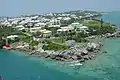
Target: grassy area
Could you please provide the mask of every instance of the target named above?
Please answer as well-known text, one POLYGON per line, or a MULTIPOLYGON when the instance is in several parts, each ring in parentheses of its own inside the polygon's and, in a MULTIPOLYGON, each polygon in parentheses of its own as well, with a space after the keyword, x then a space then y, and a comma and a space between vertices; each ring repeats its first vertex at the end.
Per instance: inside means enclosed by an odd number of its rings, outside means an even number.
POLYGON ((65 43, 66 41, 66 39, 54 39, 50 41, 52 41, 58 43, 65 43))
POLYGON ((37 41, 33 41, 32 37, 23 35, 20 36, 20 41, 23 41, 30 44, 32 46, 37 46, 38 44, 38 42, 37 41))
POLYGON ((32 34, 30 33, 24 33, 26 32, 22 33, 27 36, 32 36, 32 34))
MULTIPOLYGON (((97 27, 101 26, 101 22, 100 21, 92 20, 87 23, 84 23, 84 25, 89 27, 90 25, 90 27, 93 26, 97 27)), ((110 26, 111 24, 103 22, 103 26, 110 26)))
POLYGON ((54 51, 61 50, 65 50, 69 48, 66 46, 55 44, 51 42, 47 42, 48 46, 43 46, 43 49, 46 50, 56 50, 54 51))
POLYGON ((102 34, 111 33, 115 32, 115 28, 112 27, 112 24, 103 22, 102 24, 100 21, 90 20, 92 21, 87 22, 89 23, 84 23, 84 25, 89 27, 89 31, 91 35, 98 35, 102 34), (93 32, 93 30, 94 30, 94 31, 93 32))

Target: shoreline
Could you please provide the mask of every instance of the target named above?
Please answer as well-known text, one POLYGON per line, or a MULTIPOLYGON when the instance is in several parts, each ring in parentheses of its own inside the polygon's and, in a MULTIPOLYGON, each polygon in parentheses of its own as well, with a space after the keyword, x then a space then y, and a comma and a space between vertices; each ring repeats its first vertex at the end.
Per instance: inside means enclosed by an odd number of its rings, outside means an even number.
POLYGON ((73 47, 69 48, 71 49, 66 50, 62 50, 56 51, 52 50, 42 51, 38 51, 33 48, 34 47, 29 46, 29 44, 24 42, 18 42, 11 44, 11 48, 9 49, 4 49, 2 50, 11 51, 21 51, 23 52, 25 56, 32 56, 46 58, 58 61, 67 63, 68 62, 72 62, 75 64, 71 66, 81 66, 82 64, 83 63, 89 60, 91 60, 97 57, 95 56, 102 52, 103 53, 107 53, 107 51, 101 51, 102 46, 104 46, 104 40, 107 38, 119 38, 120 36, 120 31, 118 30, 119 31, 114 32, 116 33, 103 35, 101 36, 102 35, 97 35, 93 37, 94 36, 90 36, 87 38, 85 39, 89 39, 89 42, 87 43, 78 43, 73 47))
MULTIPOLYGON (((69 50, 65 50, 53 51, 52 50, 48 51, 44 51, 42 52, 34 50, 29 49, 28 47, 26 48, 21 49, 16 47, 14 48, 9 49, 6 51, 21 51, 23 52, 25 56, 32 56, 46 58, 62 62, 66 63, 69 62, 67 63, 71 62, 70 63, 72 62, 73 64, 69 66, 81 66, 82 64, 83 63, 89 60, 91 60, 97 57, 95 56, 101 52, 101 47, 102 47, 104 43, 99 41, 98 42, 100 43, 93 43, 95 42, 87 43, 77 44, 69 50)), ((23 45, 22 43, 21 45, 23 45)))

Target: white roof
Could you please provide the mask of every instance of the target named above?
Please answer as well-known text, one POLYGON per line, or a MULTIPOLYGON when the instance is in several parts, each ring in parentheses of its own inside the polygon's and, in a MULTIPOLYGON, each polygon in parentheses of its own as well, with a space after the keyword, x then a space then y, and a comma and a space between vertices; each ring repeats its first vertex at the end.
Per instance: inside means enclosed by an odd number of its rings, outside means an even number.
POLYGON ((32 27, 34 28, 29 28, 32 29, 41 29, 41 27, 32 27))
POLYGON ((16 26, 16 28, 23 28, 25 26, 21 25, 17 25, 19 26, 16 26))
POLYGON ((51 31, 47 31, 49 30, 42 32, 44 33, 51 33, 51 31))
POLYGON ((7 36, 7 38, 14 38, 19 36, 17 35, 9 35, 11 36, 7 36))
POLYGON ((80 23, 71 23, 75 25, 77 24, 78 25, 80 23))
POLYGON ((40 30, 40 32, 43 32, 47 30, 45 28, 44 30, 40 30))
POLYGON ((79 28, 85 29, 89 28, 87 26, 83 26, 79 28))
POLYGON ((56 30, 61 32, 64 31, 68 31, 68 29, 60 29, 56 30))
POLYGON ((61 29, 66 29, 70 30, 74 29, 70 26, 65 26, 67 27, 61 27, 61 29))

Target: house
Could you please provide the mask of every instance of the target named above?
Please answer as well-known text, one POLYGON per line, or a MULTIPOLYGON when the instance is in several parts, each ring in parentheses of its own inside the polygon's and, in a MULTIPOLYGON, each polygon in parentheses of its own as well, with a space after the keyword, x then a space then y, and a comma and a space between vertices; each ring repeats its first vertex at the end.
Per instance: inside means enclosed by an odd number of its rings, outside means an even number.
POLYGON ((70 26, 74 29, 78 28, 84 25, 81 24, 79 23, 72 23, 70 26))
POLYGON ((22 25, 19 25, 15 27, 16 29, 20 31, 26 28, 22 25))
POLYGON ((67 20, 65 21, 72 19, 70 17, 66 17, 62 19, 65 20, 67 20))
POLYGON ((35 28, 30 28, 30 32, 33 33, 35 33, 41 30, 41 27, 33 27, 35 28))
POLYGON ((44 29, 45 30, 40 30, 40 31, 43 35, 43 37, 50 37, 52 35, 52 31, 51 31, 44 29))
POLYGON ((6 39, 16 40, 14 39, 19 37, 20 36, 16 35, 11 35, 6 37, 8 38, 6 39))
POLYGON ((34 26, 38 27, 42 26, 40 27, 45 27, 46 23, 39 23, 41 22, 34 24, 34 26))
POLYGON ((79 32, 90 33, 88 32, 89 28, 87 26, 84 26, 77 28, 76 31, 79 32))
POLYGON ((63 32, 69 31, 66 29, 58 29, 57 31, 58 33, 63 32))
POLYGON ((57 32, 63 32, 72 30, 74 29, 70 26, 65 26, 67 27, 61 27, 61 29, 58 29, 57 32))
POLYGON ((47 26, 50 27, 60 27, 60 25, 49 25, 51 26, 47 26))
POLYGON ((43 37, 50 37, 52 35, 52 31, 47 30, 43 32, 43 37))
POLYGON ((79 29, 85 31, 89 30, 90 29, 86 26, 81 26, 83 27, 79 27, 79 29))

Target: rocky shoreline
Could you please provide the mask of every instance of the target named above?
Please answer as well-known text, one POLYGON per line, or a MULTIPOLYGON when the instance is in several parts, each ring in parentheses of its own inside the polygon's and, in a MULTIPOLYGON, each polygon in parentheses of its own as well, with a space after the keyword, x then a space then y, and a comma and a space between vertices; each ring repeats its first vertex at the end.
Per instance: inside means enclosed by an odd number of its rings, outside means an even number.
POLYGON ((47 58, 53 59, 59 61, 67 62, 71 62, 78 61, 80 63, 84 62, 88 60, 94 59, 97 54, 100 53, 101 49, 100 49, 103 45, 103 43, 102 42, 96 43, 87 43, 77 44, 73 47, 72 47, 68 50, 64 50, 54 51, 50 50, 52 51, 38 51, 35 49, 29 46, 30 45, 24 42, 18 42, 13 44, 12 45, 11 49, 8 50, 12 51, 10 50, 19 51, 23 51, 25 54, 25 56, 35 56, 47 58))

